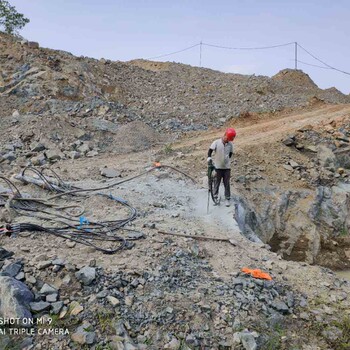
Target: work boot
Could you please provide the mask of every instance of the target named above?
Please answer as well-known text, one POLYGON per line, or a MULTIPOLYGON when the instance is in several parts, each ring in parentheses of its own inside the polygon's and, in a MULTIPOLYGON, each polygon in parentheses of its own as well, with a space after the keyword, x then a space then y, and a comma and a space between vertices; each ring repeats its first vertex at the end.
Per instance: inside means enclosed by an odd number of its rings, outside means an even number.
POLYGON ((218 197, 214 197, 214 206, 218 206, 220 203, 220 198, 218 197))
POLYGON ((225 201, 225 206, 228 207, 230 206, 230 201, 231 200, 227 199, 225 201))

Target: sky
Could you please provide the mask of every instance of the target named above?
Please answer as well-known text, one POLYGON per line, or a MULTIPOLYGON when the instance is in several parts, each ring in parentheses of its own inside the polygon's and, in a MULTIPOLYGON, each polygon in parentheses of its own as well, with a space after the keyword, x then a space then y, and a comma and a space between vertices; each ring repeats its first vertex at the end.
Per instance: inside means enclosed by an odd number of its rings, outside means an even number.
POLYGON ((147 59, 183 50, 197 44, 191 49, 153 60, 177 62, 219 70, 224 72, 272 76, 284 68, 295 68, 295 41, 299 44, 297 52, 298 68, 304 70, 321 89, 335 87, 346 94, 350 94, 350 46, 348 42, 350 31, 349 19, 350 13, 350 1, 344 0, 161 0, 9 0, 10 4, 16 7, 17 11, 24 14, 31 21, 19 32, 23 37, 31 41, 37 41, 43 47, 68 51, 75 55, 123 61, 141 58, 147 59), (205 44, 227 47, 242 48, 263 47, 287 44, 292 44, 265 50, 237 50, 212 47, 205 44), (325 67, 324 64, 307 54, 302 48, 330 66, 346 73, 342 73, 333 69, 310 66, 304 63, 325 67))

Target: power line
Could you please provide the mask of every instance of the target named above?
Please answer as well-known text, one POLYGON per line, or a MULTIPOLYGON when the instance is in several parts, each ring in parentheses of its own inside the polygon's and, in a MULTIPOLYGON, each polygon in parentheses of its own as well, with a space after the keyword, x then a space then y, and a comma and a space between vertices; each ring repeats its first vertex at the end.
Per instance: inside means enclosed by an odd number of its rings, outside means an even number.
POLYGON ((224 49, 229 50, 259 50, 272 49, 291 45, 295 45, 295 69, 297 69, 297 62, 305 65, 312 66, 318 68, 325 69, 329 69, 337 71, 350 76, 350 73, 339 69, 332 66, 323 61, 314 55, 306 49, 296 42, 292 42, 281 44, 268 46, 256 47, 234 47, 222 46, 213 44, 205 43, 201 41, 201 42, 193 45, 184 49, 161 55, 152 57, 146 59, 150 60, 169 56, 183 52, 199 46, 200 46, 199 61, 201 67, 202 59, 202 46, 224 49), (297 59, 297 47, 299 47, 305 52, 313 58, 325 66, 314 65, 306 62, 301 61, 297 59))
POLYGON ((316 60, 318 61, 330 69, 335 70, 344 74, 350 75, 350 73, 336 68, 331 66, 315 56, 307 50, 304 48, 299 44, 297 44, 300 48, 316 60))
POLYGON ((184 49, 170 53, 158 56, 147 58, 148 60, 164 57, 179 53, 183 52, 187 50, 189 50, 200 45, 200 43, 193 45, 184 49))
POLYGON ((331 69, 333 68, 321 66, 308 63, 298 60, 297 61, 297 62, 302 64, 314 67, 325 69, 331 69))
POLYGON ((216 45, 212 44, 202 43, 202 45, 218 48, 224 49, 235 50, 256 50, 269 49, 281 47, 290 45, 295 44, 295 42, 291 42, 289 43, 281 44, 277 45, 260 47, 229 47, 216 45))

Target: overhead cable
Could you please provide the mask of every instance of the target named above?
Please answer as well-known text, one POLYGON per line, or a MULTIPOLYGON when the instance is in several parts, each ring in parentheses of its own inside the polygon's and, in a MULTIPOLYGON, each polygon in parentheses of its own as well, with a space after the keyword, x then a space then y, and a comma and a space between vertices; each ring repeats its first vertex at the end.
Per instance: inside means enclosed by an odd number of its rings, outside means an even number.
POLYGON ((344 74, 350 75, 350 73, 339 69, 334 67, 330 65, 318 58, 314 55, 299 44, 297 44, 298 46, 299 47, 308 54, 316 60, 318 61, 327 67, 333 70, 340 72, 344 74))
POLYGON ((285 46, 294 45, 295 43, 296 42, 291 42, 289 43, 281 44, 277 45, 260 47, 229 47, 216 45, 205 43, 203 43, 201 44, 207 46, 212 47, 225 49, 236 50, 256 50, 271 49, 285 46))
POLYGON ((308 63, 298 60, 297 61, 297 62, 305 65, 315 67, 317 68, 328 69, 332 70, 332 68, 323 66, 316 65, 308 63))
MULTIPOLYGON (((320 59, 314 55, 312 53, 296 42, 291 42, 282 44, 266 46, 256 47, 234 47, 224 46, 200 42, 184 49, 165 54, 148 58, 148 60, 156 59, 169 56, 183 52, 199 46, 201 47, 204 46, 223 49, 230 50, 240 50, 245 51, 252 50, 262 50, 278 48, 293 45, 295 45, 295 48, 299 47, 301 49, 306 53, 316 60, 325 66, 321 66, 315 65, 301 61, 297 60, 297 56, 295 57, 295 61, 305 65, 312 66, 317 68, 328 69, 334 70, 347 75, 350 75, 350 73, 332 66, 320 59)), ((200 63, 201 61, 201 57, 202 53, 200 50, 200 63)))
POLYGON ((147 58, 148 60, 155 59, 168 56, 179 53, 189 50, 200 45, 200 43, 193 45, 184 49, 170 53, 158 56, 147 58))

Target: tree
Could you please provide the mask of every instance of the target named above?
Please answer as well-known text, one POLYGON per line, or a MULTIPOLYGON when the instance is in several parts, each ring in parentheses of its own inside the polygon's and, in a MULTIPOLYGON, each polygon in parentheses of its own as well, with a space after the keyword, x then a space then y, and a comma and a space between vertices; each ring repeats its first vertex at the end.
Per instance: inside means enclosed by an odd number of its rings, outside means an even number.
POLYGON ((28 22, 29 24, 29 19, 24 17, 24 15, 16 11, 15 7, 10 5, 8 1, 2 0, 0 0, 0 27, 3 27, 5 32, 9 34, 18 34, 18 30, 22 29, 28 22))

